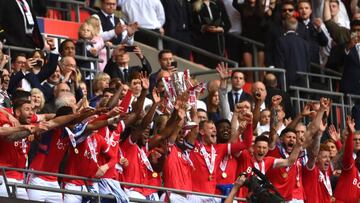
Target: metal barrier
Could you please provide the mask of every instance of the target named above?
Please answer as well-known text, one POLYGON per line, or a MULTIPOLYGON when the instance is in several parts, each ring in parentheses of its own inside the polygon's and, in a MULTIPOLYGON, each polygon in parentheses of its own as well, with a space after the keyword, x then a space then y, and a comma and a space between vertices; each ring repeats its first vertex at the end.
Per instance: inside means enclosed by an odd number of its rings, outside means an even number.
POLYGON ((341 79, 341 77, 333 76, 324 75, 320 74, 312 73, 301 72, 297 72, 298 75, 305 76, 306 86, 308 88, 310 88, 310 77, 316 77, 324 79, 328 79, 329 83, 329 91, 333 91, 333 82, 331 81, 336 80, 340 81, 341 79))
POLYGON ((212 58, 217 60, 226 62, 234 67, 236 67, 238 66, 238 62, 234 61, 224 57, 219 56, 215 54, 205 50, 189 44, 183 42, 167 36, 166 35, 162 35, 156 32, 149 30, 141 28, 138 29, 148 34, 158 38, 158 39, 167 41, 175 44, 188 49, 190 50, 201 54, 212 58))
MULTIPOLYGON (((53 176, 63 178, 83 180, 86 186, 88 183, 88 181, 95 182, 99 182, 101 179, 95 179, 78 176, 69 175, 65 174, 54 173, 25 169, 6 167, 0 166, 0 169, 4 178, 4 182, 10 198, 15 198, 16 188, 22 188, 54 192, 67 194, 71 194, 85 196, 93 197, 97 198, 98 202, 100 202, 102 198, 114 199, 115 197, 111 195, 98 194, 87 192, 70 190, 54 188, 42 186, 33 185, 16 183, 9 183, 6 175, 6 171, 17 171, 26 173, 31 174, 40 175, 53 176), (10 187, 13 189, 10 191, 10 187)), ((210 197, 221 198, 223 199, 228 197, 226 196, 197 192, 181 190, 170 188, 154 186, 139 184, 125 182, 121 182, 119 184, 133 187, 137 187, 153 189, 161 191, 177 193, 188 195, 190 194, 193 195, 205 196, 210 197)), ((140 199, 132 198, 128 198, 132 201, 148 203, 164 203, 160 201, 152 201, 140 199)), ((235 200, 243 202, 247 200, 243 198, 235 198, 235 200)))
POLYGON ((346 94, 346 95, 348 99, 348 104, 351 112, 351 109, 353 106, 355 102, 354 103, 354 99, 359 100, 360 99, 360 95, 348 94, 346 94))
MULTIPOLYGON (((282 78, 284 82, 282 83, 283 87, 282 87, 285 92, 287 90, 286 85, 286 71, 285 69, 277 68, 259 67, 238 67, 236 68, 229 68, 232 70, 239 70, 243 72, 250 71, 255 71, 253 72, 260 71, 264 71, 269 72, 280 73, 282 78)), ((208 71, 203 71, 191 73, 192 76, 196 76, 212 74, 216 74, 219 73, 215 70, 206 70, 208 71)))
POLYGON ((73 8, 75 12, 75 18, 76 22, 80 22, 80 7, 90 12, 95 12, 97 11, 87 6, 85 1, 81 2, 83 1, 64 0, 48 0, 51 2, 55 3, 56 5, 55 7, 49 6, 47 7, 54 10, 57 10, 63 12, 64 16, 68 16, 66 20, 71 20, 70 14, 72 9, 73 8), (60 4, 62 3, 66 4, 66 8, 61 8, 60 4))
MULTIPOLYGON (((313 100, 300 97, 300 93, 311 94, 317 94, 324 95, 328 96, 332 98, 338 98, 338 103, 334 102, 334 100, 333 99, 332 106, 341 108, 341 116, 340 125, 342 129, 346 126, 345 123, 345 109, 350 107, 344 104, 344 95, 343 93, 320 90, 308 88, 294 86, 290 86, 290 90, 294 90, 295 92, 295 97, 291 97, 291 102, 296 102, 297 112, 301 112, 301 106, 302 108, 301 102, 315 101, 313 100)), ((335 120, 338 124, 337 116, 334 117, 331 113, 330 119, 333 123, 335 120)))

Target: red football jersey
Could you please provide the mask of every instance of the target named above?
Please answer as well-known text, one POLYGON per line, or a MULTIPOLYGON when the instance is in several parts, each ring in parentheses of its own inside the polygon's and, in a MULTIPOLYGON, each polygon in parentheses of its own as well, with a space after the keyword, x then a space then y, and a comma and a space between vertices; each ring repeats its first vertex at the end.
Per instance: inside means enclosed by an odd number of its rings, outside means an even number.
MULTIPOLYGON (((10 141, 5 138, 0 138, 0 166, 4 166, 16 168, 26 168, 27 160, 27 156, 29 149, 29 143, 25 137, 24 139, 17 141, 10 141)), ((6 171, 7 178, 11 178, 19 180, 23 180, 24 176, 22 172, 14 171, 6 171)), ((0 125, 2 127, 11 127, 12 125, 6 116, 1 116, 0 125)))
MULTIPOLYGON (((276 159, 273 157, 264 157, 263 161, 259 162, 257 162, 253 156, 252 156, 248 150, 244 150, 238 158, 238 174, 245 172, 247 173, 249 178, 253 173, 252 172, 252 168, 255 167, 259 170, 264 174, 266 174, 269 169, 272 168, 276 159)), ((246 198, 248 194, 248 189, 245 187, 241 187, 239 191, 238 197, 242 198, 246 198)))
POLYGON ((192 190, 192 180, 191 176, 192 170, 194 170, 193 164, 191 160, 188 152, 185 153, 175 145, 171 145, 170 147, 169 145, 169 153, 166 158, 163 169, 163 174, 164 186, 166 187, 178 189, 183 190, 192 190))
MULTIPOLYGON (((68 150, 69 142, 68 136, 62 137, 60 136, 63 132, 63 128, 61 129, 55 129, 51 135, 51 140, 48 149, 43 149, 47 151, 47 153, 37 152, 37 153, 32 161, 30 165, 30 169, 48 172, 58 173, 59 171, 60 164, 63 159, 66 152, 68 150)), ((47 176, 39 175, 39 177, 45 180, 50 181, 57 181, 57 177, 53 176, 47 176)))
POLYGON ((327 175, 320 176, 320 171, 317 166, 314 166, 314 169, 311 170, 306 167, 303 167, 303 183, 305 194, 305 202, 308 203, 330 203, 331 201, 331 196, 329 193, 327 188, 331 189, 331 185, 327 175))
MULTIPOLYGON (((98 130, 98 134, 100 134, 105 140, 108 146, 106 150, 107 154, 111 154, 111 157, 115 160, 116 164, 120 162, 120 148, 119 143, 120 139, 120 135, 125 127, 124 123, 122 120, 118 125, 116 130, 112 131, 110 131, 110 130, 107 126, 98 130)), ((119 178, 119 173, 115 167, 111 167, 105 174, 102 178, 108 178, 116 180, 120 179, 119 178)), ((106 158, 110 156, 105 156, 104 154, 100 154, 99 157, 99 164, 102 165, 110 161, 106 158)))
MULTIPOLYGON (((100 153, 106 153, 108 146, 104 138, 98 133, 94 133, 83 141, 83 142, 77 145, 78 153, 76 153, 72 148, 69 150, 69 154, 67 164, 65 170, 66 174, 78 176, 82 176, 90 178, 94 178, 99 166, 98 162, 100 153)), ((64 183, 72 183, 76 185, 84 185, 84 181, 80 180, 70 179, 64 179, 64 183)), ((108 162, 109 168, 116 166, 115 165, 116 161, 108 162)), ((113 160, 111 154, 107 154, 109 160, 113 160)))
MULTIPOLYGON (((218 167, 216 178, 217 184, 233 184, 237 177, 237 174, 238 162, 236 158, 230 154, 229 156, 228 154, 224 156, 223 161, 222 159, 217 167, 218 167), (227 158, 227 162, 226 160, 227 158), (226 166, 225 164, 226 162, 226 166)), ((216 192, 216 194, 222 194, 221 189, 220 191, 217 187, 216 192)))
POLYGON ((335 197, 337 202, 352 203, 358 203, 360 199, 360 173, 356 166, 355 167, 355 162, 353 156, 354 144, 353 139, 354 135, 350 134, 347 138, 345 146, 344 156, 342 161, 343 165, 343 169, 338 181, 334 194, 335 197))
MULTIPOLYGON (((274 185, 281 195, 287 202, 293 199, 302 200, 304 199, 304 192, 302 182, 302 160, 298 159, 291 167, 271 168, 266 174, 269 181, 274 185)), ((276 146, 274 150, 270 150, 266 156, 271 156, 277 158, 286 158, 281 155, 280 151, 279 146, 276 146)))

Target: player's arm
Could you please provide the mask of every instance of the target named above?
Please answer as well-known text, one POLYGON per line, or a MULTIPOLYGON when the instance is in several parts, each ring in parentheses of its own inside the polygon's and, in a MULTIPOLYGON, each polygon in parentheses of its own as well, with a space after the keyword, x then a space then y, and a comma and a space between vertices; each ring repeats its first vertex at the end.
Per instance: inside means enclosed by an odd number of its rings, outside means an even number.
POLYGON ((118 89, 115 93, 109 100, 106 105, 109 109, 113 109, 116 105, 117 107, 120 97, 121 93, 123 90, 123 84, 122 86, 121 81, 119 85, 118 84, 119 88, 116 89, 118 89))
POLYGON ((233 201, 237 194, 239 190, 244 184, 246 180, 246 173, 242 173, 236 180, 232 189, 230 192, 230 193, 226 199, 225 199, 224 203, 233 203, 233 201))
POLYGON ((31 133, 31 126, 25 125, 19 125, 21 126, 11 127, 0 127, 0 137, 9 136, 16 133, 24 133, 26 132, 31 133))
POLYGON ((113 168, 117 162, 117 160, 113 153, 107 153, 108 145, 104 139, 105 138, 100 138, 102 139, 98 142, 101 144, 101 148, 100 150, 107 159, 108 160, 109 160, 108 162, 98 167, 98 169, 95 175, 96 178, 100 178, 105 175, 109 168, 113 168))
POLYGON ((349 170, 354 164, 353 154, 354 146, 354 141, 353 141, 355 130, 355 123, 353 119, 349 116, 347 116, 346 120, 348 135, 346 139, 344 150, 344 155, 342 161, 344 171, 345 170, 349 170))
POLYGON ((311 113, 310 109, 311 107, 311 103, 307 103, 304 107, 302 112, 297 115, 290 123, 286 128, 295 129, 297 125, 301 120, 302 119, 306 116, 307 116, 311 113))
POLYGON ((153 99, 153 103, 148 112, 143 119, 141 123, 141 125, 145 128, 150 125, 150 124, 153 120, 156 110, 161 101, 160 96, 155 87, 152 92, 153 99))
POLYGON ((316 159, 318 155, 320 147, 320 140, 323 133, 326 127, 327 126, 323 124, 322 118, 328 106, 329 108, 331 104, 330 100, 327 100, 323 98, 321 98, 320 103, 320 109, 316 115, 314 120, 310 123, 304 135, 305 139, 304 147, 306 147, 308 154, 308 160, 306 164, 307 169, 312 169, 315 165, 316 159))
POLYGON ((277 110, 279 106, 282 101, 282 96, 278 95, 274 95, 272 98, 271 116, 270 121, 270 125, 269 144, 269 148, 270 150, 274 150, 277 142, 278 140, 277 130, 278 128, 278 117, 277 110))
POLYGON ((186 140, 187 144, 189 144, 193 146, 195 145, 195 142, 199 133, 199 120, 196 112, 196 109, 193 107, 191 110, 191 117, 192 121, 197 123, 198 125, 198 126, 195 127, 191 129, 191 130, 187 136, 186 135, 186 140))

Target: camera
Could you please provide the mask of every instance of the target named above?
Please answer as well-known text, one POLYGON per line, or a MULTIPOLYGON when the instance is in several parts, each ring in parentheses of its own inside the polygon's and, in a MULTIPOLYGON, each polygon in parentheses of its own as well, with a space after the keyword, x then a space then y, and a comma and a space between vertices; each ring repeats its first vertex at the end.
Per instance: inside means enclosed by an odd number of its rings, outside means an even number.
POLYGON ((279 193, 276 189, 267 179, 265 175, 261 173, 258 169, 254 168, 251 170, 256 174, 251 176, 245 181, 244 186, 248 188, 250 192, 252 192, 251 196, 247 200, 247 202, 252 203, 284 203, 285 201, 284 199, 279 193))
POLYGON ((136 47, 137 46, 125 46, 124 49, 126 52, 134 52, 134 51, 136 47))
POLYGON ((42 66, 43 65, 41 60, 37 60, 35 66, 42 66))
POLYGON ((171 66, 177 68, 177 61, 172 61, 170 65, 171 66))

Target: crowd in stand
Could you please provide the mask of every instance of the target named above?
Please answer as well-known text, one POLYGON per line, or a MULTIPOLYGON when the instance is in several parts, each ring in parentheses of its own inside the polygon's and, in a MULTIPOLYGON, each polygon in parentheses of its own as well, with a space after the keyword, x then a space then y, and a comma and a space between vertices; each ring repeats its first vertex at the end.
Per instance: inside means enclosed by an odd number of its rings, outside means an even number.
MULTIPOLYGON (((226 1, 144 0, 101 0, 98 12, 87 19, 79 28, 79 40, 66 39, 58 46, 52 38, 41 38, 34 13, 26 0, 0 0, 0 37, 5 40, 5 44, 37 49, 30 54, 13 51, 12 58, 0 51, 0 166, 66 174, 100 179, 100 182, 94 182, 14 171, 6 171, 7 182, 18 183, 113 195, 115 200, 104 199, 103 201, 129 202, 129 197, 170 202, 221 202, 220 198, 160 191, 153 189, 120 185, 120 181, 213 194, 222 194, 229 197, 224 202, 232 202, 234 197, 248 198, 256 192, 246 187, 245 180, 253 177, 255 168, 268 179, 286 202, 325 203, 329 202, 358 203, 360 199, 360 133, 355 131, 355 120, 347 116, 345 129, 339 129, 339 123, 329 124, 332 107, 331 99, 318 97, 315 102, 308 102, 297 116, 294 112, 288 94, 279 88, 277 76, 271 73, 264 73, 262 81, 253 81, 253 74, 230 70, 227 65, 194 54, 195 61, 216 69, 220 77, 205 84, 190 77, 189 71, 178 71, 174 54, 187 58, 191 53, 173 44, 158 53, 160 69, 153 73, 151 65, 138 46, 133 46, 134 40, 156 47, 157 40, 150 37, 143 31, 137 31, 139 27, 159 32, 196 45, 220 55, 224 54, 225 46, 229 57, 240 56, 244 65, 253 66, 251 45, 237 40, 232 34, 240 34, 240 15, 243 36, 265 43, 265 49, 258 49, 258 64, 287 69, 287 84, 300 84, 304 82, 294 72, 308 70, 310 62, 343 65, 342 92, 357 94, 359 90, 360 56, 359 52, 360 24, 357 1, 326 0, 322 2, 301 1, 297 2, 255 1, 226 1), (97 56, 104 62, 97 64, 74 56, 97 56), (131 51, 137 56, 139 65, 129 67, 131 51), (126 20, 114 16, 118 5, 126 15, 126 20), (244 88, 245 79, 252 82, 250 91, 244 88), (107 58, 106 45, 112 47, 111 58, 107 58), (79 67, 95 71, 82 73, 79 67)), ((81 196, 21 188, 17 188, 16 198, 53 202, 84 202, 92 200, 81 196)), ((8 196, 4 177, 0 175, 0 196, 8 196)))

